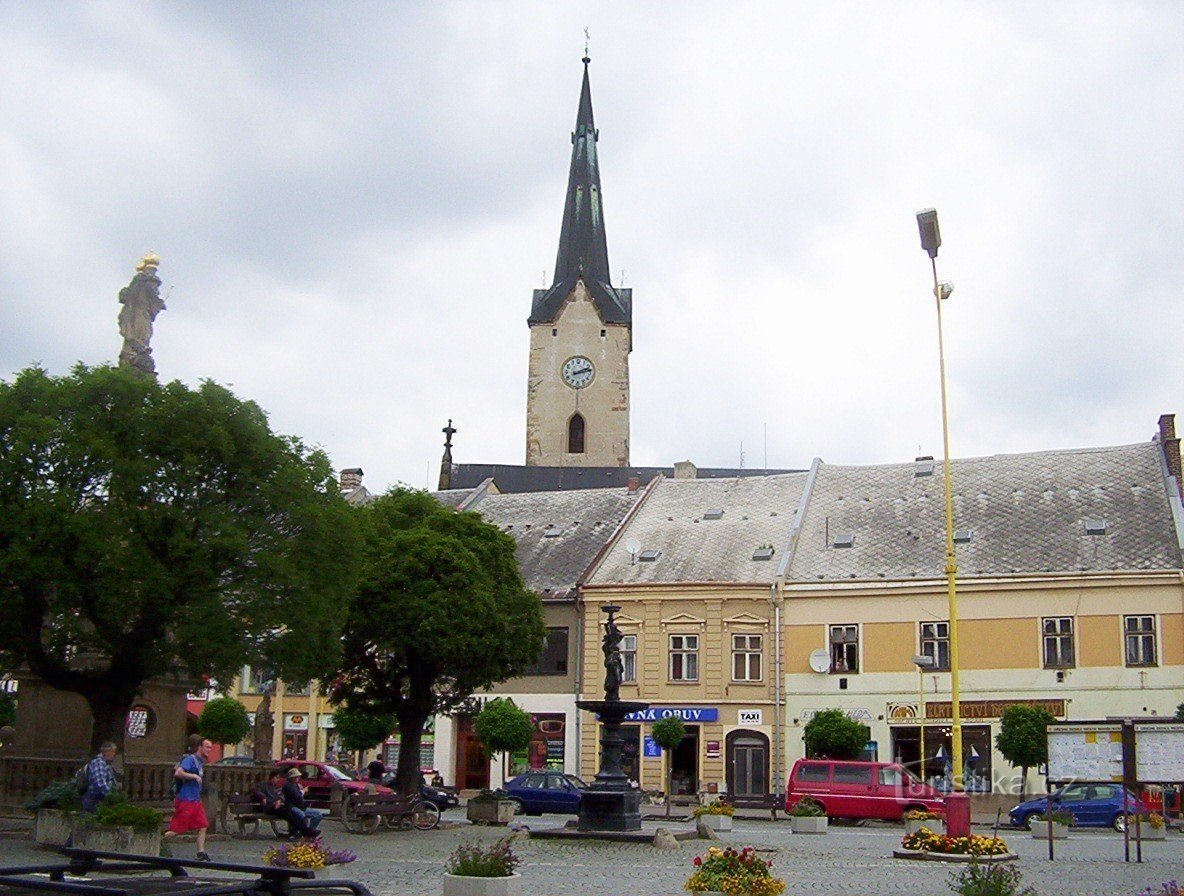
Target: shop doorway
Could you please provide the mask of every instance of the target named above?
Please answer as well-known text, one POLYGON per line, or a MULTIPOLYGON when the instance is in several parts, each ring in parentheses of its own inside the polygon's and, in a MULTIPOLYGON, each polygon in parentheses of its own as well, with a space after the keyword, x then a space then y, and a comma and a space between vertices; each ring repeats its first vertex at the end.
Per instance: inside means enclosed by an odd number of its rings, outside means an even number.
POLYGON ((689 724, 686 728, 686 735, 681 743, 675 748, 670 757, 671 769, 671 795, 693 795, 698 792, 699 726, 689 724))
POLYGON ((489 787, 490 781, 489 759, 475 734, 473 727, 473 716, 461 715, 454 718, 456 737, 456 778, 457 786, 463 789, 485 789, 489 787))
POLYGON ((302 759, 307 758, 307 731, 288 731, 284 733, 282 751, 282 759, 302 759))
POLYGON ((729 733, 726 740, 726 772, 728 793, 735 797, 763 797, 769 794, 769 738, 762 733, 742 730, 729 733))

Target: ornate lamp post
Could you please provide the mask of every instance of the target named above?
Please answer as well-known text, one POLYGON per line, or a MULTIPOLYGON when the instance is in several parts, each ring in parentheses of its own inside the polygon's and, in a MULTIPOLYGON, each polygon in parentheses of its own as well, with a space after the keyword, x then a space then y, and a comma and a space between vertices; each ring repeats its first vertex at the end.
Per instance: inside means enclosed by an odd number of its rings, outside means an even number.
POLYGON ((924 782, 926 779, 925 725, 926 717, 924 682, 924 674, 927 669, 931 669, 935 664, 934 658, 924 655, 913 655, 912 662, 918 667, 919 677, 919 701, 918 705, 919 733, 919 753, 921 774, 919 776, 924 782))

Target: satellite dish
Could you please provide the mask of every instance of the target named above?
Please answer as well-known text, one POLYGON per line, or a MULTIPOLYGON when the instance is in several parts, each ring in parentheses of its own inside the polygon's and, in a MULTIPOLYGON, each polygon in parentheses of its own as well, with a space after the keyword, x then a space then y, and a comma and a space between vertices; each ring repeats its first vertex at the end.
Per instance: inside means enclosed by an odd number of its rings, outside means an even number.
POLYGON ((810 654, 808 662, 812 670, 818 673, 824 673, 829 671, 830 665, 830 656, 829 651, 824 648, 815 650, 810 654))
POLYGON ((631 559, 631 563, 634 562, 637 555, 641 549, 641 542, 635 537, 629 537, 625 543, 625 548, 630 555, 631 559))

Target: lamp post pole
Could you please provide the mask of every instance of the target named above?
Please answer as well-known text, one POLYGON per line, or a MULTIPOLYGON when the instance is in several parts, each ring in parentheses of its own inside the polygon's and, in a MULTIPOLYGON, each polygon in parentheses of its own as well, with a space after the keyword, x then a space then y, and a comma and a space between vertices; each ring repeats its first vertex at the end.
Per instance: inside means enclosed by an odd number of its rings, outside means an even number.
POLYGON ((941 242, 937 211, 931 208, 916 213, 922 246, 930 257, 937 317, 942 420, 945 507, 946 573, 948 602, 951 687, 952 804, 948 798, 948 832, 954 836, 969 836, 969 800, 964 793, 960 704, 958 622, 956 580, 957 571, 954 542, 954 527, 947 391, 942 323, 942 302, 953 292, 953 284, 937 280, 936 259, 941 242), (964 812, 965 826, 963 831, 962 816, 964 812))
POLYGON ((921 780, 925 783, 926 777, 925 725, 926 719, 924 684, 924 672, 934 666, 934 659, 926 655, 916 655, 912 657, 912 662, 917 666, 919 675, 919 702, 918 707, 919 717, 919 735, 921 780))

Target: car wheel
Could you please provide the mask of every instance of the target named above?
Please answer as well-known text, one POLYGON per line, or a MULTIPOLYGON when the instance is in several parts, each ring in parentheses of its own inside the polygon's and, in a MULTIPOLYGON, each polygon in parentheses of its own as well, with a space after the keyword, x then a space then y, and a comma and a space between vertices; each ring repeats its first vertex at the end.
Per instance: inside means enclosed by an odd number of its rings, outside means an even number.
POLYGON ((1026 830, 1031 830, 1031 823, 1034 821, 1044 821, 1044 815, 1040 812, 1033 812, 1024 816, 1021 820, 1020 827, 1026 830))
POLYGON ((514 815, 521 815, 526 814, 524 806, 521 800, 515 798, 511 800, 514 806, 514 815))
POLYGON ((1126 830, 1127 822, 1127 817, 1122 813, 1117 813, 1112 820, 1112 826, 1115 831, 1122 833, 1126 830))

